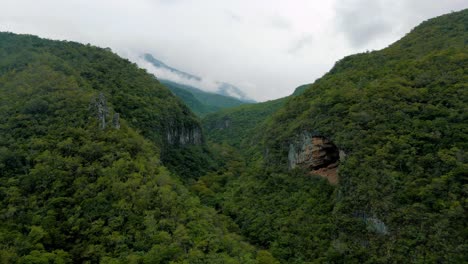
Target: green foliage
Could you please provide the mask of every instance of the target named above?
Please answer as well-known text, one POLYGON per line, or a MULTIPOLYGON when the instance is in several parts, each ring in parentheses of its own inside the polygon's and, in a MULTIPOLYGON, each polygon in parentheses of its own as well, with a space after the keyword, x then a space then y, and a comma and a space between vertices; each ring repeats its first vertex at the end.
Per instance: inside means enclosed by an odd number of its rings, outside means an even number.
POLYGON ((467 51, 468 27, 468 9, 424 22, 401 40, 383 50, 346 57, 337 63, 330 72, 296 96, 288 98, 277 111, 260 113, 264 106, 252 106, 252 112, 232 110, 230 114, 221 113, 207 116, 204 120, 209 139, 218 143, 225 142, 240 149, 248 162, 245 170, 229 178, 228 182, 222 177, 202 177, 197 187, 207 202, 217 205, 235 220, 244 235, 253 243, 265 248, 284 263, 327 262, 338 263, 460 263, 467 259, 467 229, 468 115, 468 56, 467 51), (348 157, 339 165, 339 184, 334 188, 300 171, 287 171, 289 144, 304 130, 330 138, 348 157), (261 142, 247 152, 243 151, 249 143, 261 142), (232 130, 223 125, 230 117, 232 130))
MULTIPOLYGON (((178 153, 177 157, 187 159, 193 154, 208 159, 201 162, 206 164, 211 162, 203 147, 193 148, 186 150, 185 146, 196 145, 201 145, 193 140, 180 145, 177 137, 183 137, 180 131, 199 131, 201 126, 199 121, 189 108, 185 105, 151 75, 127 60, 120 58, 109 50, 72 42, 51 41, 28 35, 17 35, 3 32, 0 36, 0 73, 20 72, 29 67, 40 66, 48 66, 56 72, 74 79, 80 87, 96 90, 103 93, 107 101, 113 105, 115 113, 119 113, 120 117, 128 121, 131 127, 138 130, 143 136, 156 144, 159 148, 162 160, 172 168, 181 173, 173 164, 181 160, 172 160, 174 150, 178 153), (167 141, 168 135, 178 131, 179 133, 171 136, 176 137, 173 143, 167 141)), ((23 111, 28 112, 47 111, 43 98, 34 98, 23 111)), ((204 174, 204 170, 192 171, 195 175, 204 174)), ((201 144, 204 137, 199 132, 201 144)), ((193 170, 198 166, 192 166, 193 170)))
POLYGON ((330 245, 329 239, 335 231, 331 216, 333 188, 325 180, 299 174, 281 174, 250 171, 242 176, 228 188, 230 196, 225 197, 226 200, 223 205, 225 213, 232 216, 236 223, 241 227, 242 231, 253 243, 269 249, 273 255, 287 263, 303 263, 309 260, 320 258, 330 245))
POLYGON ((242 146, 256 144, 255 139, 252 138, 253 132, 256 127, 269 116, 279 109, 285 102, 286 98, 279 99, 255 104, 244 105, 232 108, 224 109, 215 113, 210 114, 203 118, 203 127, 208 138, 213 142, 220 143, 224 142, 229 144, 238 148, 242 146))
POLYGON ((186 146, 182 148, 175 148, 167 150, 162 160, 163 164, 180 176, 181 180, 186 183, 197 179, 201 176, 212 171, 219 169, 220 165, 220 161, 215 157, 209 147, 204 145, 200 146, 186 146))
POLYGON ((224 214, 232 218, 237 224, 241 233, 249 238, 250 242, 269 251, 260 251, 257 256, 257 260, 261 263, 279 263, 271 257, 286 263, 304 263, 313 259, 320 259, 330 246, 329 237, 333 235, 335 230, 332 216, 334 187, 330 186, 324 179, 307 177, 302 171, 295 171, 291 173, 277 173, 259 168, 253 164, 245 161, 243 156, 235 149, 227 145, 212 145, 215 154, 226 161, 224 165, 225 170, 207 174, 191 185, 191 190, 199 196, 203 204, 217 208, 224 214))
POLYGON ((0 33, 0 181, 0 263, 337 263, 462 263, 467 260, 468 120, 468 57, 466 48, 468 36, 468 9, 425 22, 401 40, 383 50, 346 57, 337 63, 331 71, 311 85, 299 87, 292 97, 254 105, 244 105, 207 116, 203 125, 212 143, 209 150, 206 145, 169 138, 199 130, 199 123, 190 110, 149 74, 105 49, 68 42, 49 41, 30 36, 0 33), (303 169, 287 170, 288 145, 304 130, 325 136, 348 155, 339 164, 339 183, 335 186, 303 169), (110 117, 120 112, 120 127, 112 124, 110 117), (108 120, 106 127, 102 127, 101 116, 108 120), (97 103, 107 100, 105 109, 97 103))
POLYGON ((160 162, 159 153, 168 146, 163 140, 165 127, 179 125, 196 125, 197 121, 185 106, 148 74, 106 50, 74 43, 43 40, 35 37, 0 33, 0 153, 0 263, 231 263, 255 263, 256 250, 234 233, 236 226, 228 218, 218 215, 216 211, 200 204, 199 199, 189 192, 160 162), (96 102, 103 91, 108 102, 104 114, 106 118, 116 112, 121 113, 120 128, 110 123, 103 129, 96 115, 96 102))
MULTIPOLYGON (((167 89, 144 70, 139 68, 134 64, 117 56, 108 49, 103 49, 88 45, 84 45, 74 42, 54 41, 43 39, 29 35, 17 35, 9 33, 0 33, 0 40, 0 74, 11 72, 20 72, 34 65, 46 65, 57 72, 74 79, 80 87, 87 87, 104 93, 108 101, 114 106, 115 110, 135 128, 140 130, 143 135, 160 146, 166 146, 166 134, 175 128, 184 127, 199 127, 199 122, 186 106, 167 89)), ((44 106, 39 100, 31 103, 25 111, 41 111, 44 106)))

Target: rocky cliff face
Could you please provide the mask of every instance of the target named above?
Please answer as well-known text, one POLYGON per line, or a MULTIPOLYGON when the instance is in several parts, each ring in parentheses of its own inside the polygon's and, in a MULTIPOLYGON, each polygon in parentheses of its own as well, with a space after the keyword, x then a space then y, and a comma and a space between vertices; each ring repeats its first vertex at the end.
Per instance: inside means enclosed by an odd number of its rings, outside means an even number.
POLYGON ((230 128, 231 126, 232 121, 230 117, 226 116, 223 116, 225 117, 219 119, 214 122, 209 123, 208 128, 210 130, 224 130, 230 128))
POLYGON ((89 110, 90 110, 92 115, 94 115, 98 121, 100 129, 105 129, 107 125, 110 122, 106 121, 110 118, 110 114, 113 113, 112 118, 112 127, 116 129, 120 129, 120 114, 118 113, 113 112, 113 110, 108 107, 107 101, 106 97, 103 92, 100 92, 96 97, 92 99, 89 106, 89 110))
MULTIPOLYGON (((328 179, 330 183, 335 184, 338 182, 337 171, 338 165, 340 158, 340 151, 330 140, 322 136, 308 132, 304 132, 294 140, 289 146, 288 158, 289 168, 292 169, 299 166, 308 170, 313 174, 319 175, 328 179)), ((342 156, 344 156, 344 152, 342 152, 342 156)))
MULTIPOLYGON (((203 143, 203 139, 202 130, 199 124, 195 122, 189 122, 181 123, 174 120, 168 122, 168 126, 161 130, 165 132, 167 145, 173 146, 199 145, 203 143)), ((100 129, 104 129, 112 123, 112 128, 120 129, 120 114, 113 111, 111 107, 108 106, 107 99, 103 92, 100 92, 96 97, 91 100, 89 107, 90 112, 98 121, 100 129)))
POLYGON ((169 128, 166 135, 167 137, 167 141, 169 145, 177 145, 181 146, 190 145, 199 145, 203 143, 203 140, 201 128, 198 126, 191 127, 187 127, 181 126, 183 127, 175 127, 169 128))

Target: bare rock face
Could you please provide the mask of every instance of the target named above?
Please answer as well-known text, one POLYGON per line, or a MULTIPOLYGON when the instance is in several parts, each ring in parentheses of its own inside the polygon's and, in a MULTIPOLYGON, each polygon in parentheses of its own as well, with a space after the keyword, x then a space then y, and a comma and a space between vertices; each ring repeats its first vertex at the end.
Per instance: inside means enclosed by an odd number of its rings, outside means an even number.
POLYGON ((112 113, 113 111, 109 108, 107 104, 107 100, 104 94, 105 93, 100 92, 97 97, 93 98, 91 102, 90 103, 89 108, 92 113, 96 118, 98 121, 100 130, 101 129, 105 129, 108 124, 108 120, 110 119, 110 116, 112 116, 112 127, 116 129, 120 129, 120 114, 118 113, 113 113, 113 116, 112 113))
MULTIPOLYGON (((317 174, 328 179, 330 183, 335 184, 338 182, 337 170, 340 158, 340 151, 330 140, 322 136, 314 135, 304 131, 296 141, 290 144, 288 156, 289 168, 292 169, 298 166, 307 169, 313 174, 317 174)), ((344 151, 341 156, 344 158, 344 151)))
POLYGON ((167 142, 171 145, 178 145, 182 146, 189 145, 199 145, 203 143, 203 141, 202 132, 200 127, 174 127, 168 131, 167 134, 167 142))
POLYGON ((106 116, 107 116, 109 112, 107 106, 107 102, 105 97, 103 93, 100 93, 98 96, 97 100, 96 98, 97 117, 99 120, 101 125, 101 129, 104 129, 106 126, 106 116))
POLYGON ((107 101, 104 94, 101 91, 98 96, 91 101, 90 105, 90 109, 98 120, 99 124, 99 126, 102 130, 106 128, 106 119, 109 113, 109 110, 107 106, 107 101))
POLYGON ((223 125, 221 129, 226 129, 230 127, 231 123, 231 119, 229 117, 225 117, 223 120, 223 125))
POLYGON ((118 113, 114 113, 112 121, 113 127, 116 129, 120 129, 120 114, 118 113))
POLYGON ((208 126, 210 126, 210 129, 221 130, 229 129, 231 127, 232 123, 232 121, 230 117, 226 116, 225 115, 222 119, 212 123, 208 126))
POLYGON ((386 235, 390 233, 388 228, 384 222, 380 219, 374 215, 369 214, 362 211, 354 211, 353 216, 357 218, 362 220, 366 224, 367 230, 381 235, 386 235))
MULTIPOLYGON (((172 147, 194 145, 199 145, 203 144, 203 137, 202 130, 199 124, 192 122, 180 123, 175 120, 170 120, 162 130, 164 134, 161 136, 166 137, 164 143, 172 147)), ((114 129, 121 129, 120 114, 116 112, 109 106, 108 107, 106 96, 101 91, 97 96, 92 99, 89 105, 89 110, 92 116, 96 117, 100 129, 104 130, 106 127, 110 127, 114 129)), ((229 126, 229 119, 226 124, 226 126, 229 126)))

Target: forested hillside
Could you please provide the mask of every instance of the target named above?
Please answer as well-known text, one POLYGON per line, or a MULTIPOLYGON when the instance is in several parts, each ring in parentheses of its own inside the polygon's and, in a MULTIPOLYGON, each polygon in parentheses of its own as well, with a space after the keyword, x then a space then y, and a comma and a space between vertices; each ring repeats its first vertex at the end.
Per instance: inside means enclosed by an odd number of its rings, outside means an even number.
POLYGON ((72 42, 64 42, 44 40, 34 36, 3 33, 1 50, 0 73, 4 74, 10 71, 21 71, 33 65, 52 64, 52 68, 76 79, 80 86, 88 86, 104 94, 105 100, 114 105, 115 111, 121 117, 127 120, 133 128, 138 129, 144 137, 150 140, 158 146, 161 157, 165 164, 181 174, 186 174, 184 170, 190 169, 193 175, 201 175, 212 162, 203 143, 203 137, 198 119, 181 100, 172 95, 170 91, 162 85, 144 70, 138 68, 127 60, 122 59, 114 54, 108 49, 100 49, 72 42), (186 158, 194 155, 200 158, 195 160, 186 158), (185 163, 183 169, 179 166, 183 159, 185 163))
MULTIPOLYGON (((335 263, 461 263, 468 259, 467 230, 468 124, 468 9, 428 20, 417 27, 404 38, 383 50, 349 56, 337 62, 330 72, 307 88, 302 95, 289 98, 279 110, 262 116, 263 121, 243 137, 258 142, 244 159, 232 164, 223 177, 213 175, 200 178, 196 188, 208 202, 217 204, 224 212, 232 217, 252 243, 268 248, 283 263, 331 262, 335 263), (240 175, 237 179, 224 183, 233 175, 240 175), (208 190, 218 190, 216 195, 208 190)), ((231 131, 212 124, 230 124, 223 114, 217 118, 205 119, 210 141, 223 141, 238 148, 239 142, 231 140, 231 131)))
POLYGON ((171 92, 152 75, 107 49, 72 42, 46 40, 34 36, 0 32, 0 236, 0 263, 250 263, 254 264, 305 263, 464 263, 468 258, 468 153, 468 9, 428 20, 386 49, 348 56, 337 62, 329 72, 312 84, 299 86, 292 96, 262 103, 237 106, 207 115, 201 122, 175 94, 200 107, 200 99, 176 89, 171 92))
POLYGON ((0 147, 0 263, 246 263, 257 263, 255 259, 272 259, 268 252, 259 253, 234 233, 239 229, 229 219, 206 207, 179 182, 178 177, 162 165, 160 155, 167 153, 166 148, 179 149, 191 146, 202 146, 203 140, 198 121, 186 106, 150 75, 108 50, 71 42, 50 41, 32 36, 0 32, 0 147))

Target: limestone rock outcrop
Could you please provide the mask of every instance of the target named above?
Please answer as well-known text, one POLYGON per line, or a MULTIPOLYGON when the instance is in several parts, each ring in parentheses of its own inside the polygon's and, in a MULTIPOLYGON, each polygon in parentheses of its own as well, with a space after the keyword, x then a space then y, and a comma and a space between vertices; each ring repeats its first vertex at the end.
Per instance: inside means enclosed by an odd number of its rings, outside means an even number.
POLYGON ((89 108, 92 113, 98 121, 100 129, 105 129, 108 124, 108 119, 112 118, 111 119, 112 123, 112 127, 116 129, 120 129, 120 114, 113 111, 108 105, 106 97, 102 91, 96 97, 92 99, 90 103, 89 108))
MULTIPOLYGON (((340 159, 340 150, 328 139, 322 136, 313 134, 309 132, 304 132, 293 142, 289 146, 288 158, 289 168, 292 169, 299 166, 308 170, 312 173, 319 175, 328 179, 330 183, 334 184, 338 183, 337 170, 340 159)), ((344 152, 342 152, 341 156, 344 156, 344 152)))
POLYGON ((173 127, 168 130, 166 136, 167 134, 167 142, 171 145, 178 145, 182 146, 187 145, 199 145, 203 143, 203 140, 201 128, 197 126, 191 127, 185 127, 181 126, 183 127, 173 127))

